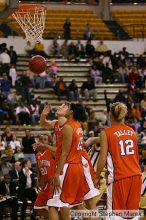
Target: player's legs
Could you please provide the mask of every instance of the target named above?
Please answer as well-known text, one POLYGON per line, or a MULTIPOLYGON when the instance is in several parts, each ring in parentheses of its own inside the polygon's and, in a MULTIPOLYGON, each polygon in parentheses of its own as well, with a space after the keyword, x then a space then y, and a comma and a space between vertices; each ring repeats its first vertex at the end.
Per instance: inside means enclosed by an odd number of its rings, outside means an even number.
POLYGON ((57 208, 53 207, 49 207, 49 214, 48 212, 49 216, 49 220, 59 220, 59 216, 57 208))
POLYGON ((139 209, 139 205, 141 196, 141 192, 142 182, 141 176, 134 176, 130 178, 131 180, 131 186, 130 191, 128 196, 127 205, 127 210, 137 210, 139 209))
POLYGON ((42 216, 46 218, 47 220, 49 216, 48 214, 48 210, 44 209, 35 209, 35 212, 40 216, 42 216))
POLYGON ((68 208, 61 208, 60 211, 60 215, 61 213, 62 220, 71 220, 70 213, 70 209, 68 208))

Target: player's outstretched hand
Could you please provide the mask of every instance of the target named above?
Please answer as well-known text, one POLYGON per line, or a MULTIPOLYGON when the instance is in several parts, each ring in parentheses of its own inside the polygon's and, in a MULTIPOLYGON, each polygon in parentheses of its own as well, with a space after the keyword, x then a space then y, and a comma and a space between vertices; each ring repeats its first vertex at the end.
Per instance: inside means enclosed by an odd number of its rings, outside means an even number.
POLYGON ((51 104, 47 103, 49 104, 45 104, 44 108, 42 113, 46 115, 48 115, 51 110, 51 104))

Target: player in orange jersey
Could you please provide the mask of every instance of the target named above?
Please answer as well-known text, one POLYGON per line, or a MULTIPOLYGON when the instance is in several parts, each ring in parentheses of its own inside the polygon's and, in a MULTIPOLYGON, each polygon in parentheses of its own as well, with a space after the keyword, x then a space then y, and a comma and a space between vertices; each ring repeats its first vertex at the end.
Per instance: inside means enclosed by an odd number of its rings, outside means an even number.
MULTIPOLYGON (((90 189, 85 184, 85 180, 83 167, 81 163, 82 148, 83 138, 83 132, 79 121, 82 121, 86 119, 85 111, 82 105, 78 104, 70 104, 67 110, 65 115, 68 120, 67 121, 63 128, 62 135, 62 144, 61 151, 56 151, 56 166, 57 166, 55 174, 53 183, 54 187, 54 191, 52 191, 52 195, 48 201, 48 206, 53 207, 49 211, 50 219, 55 220, 59 218, 56 215, 54 218, 54 213, 55 207, 60 207, 61 210, 64 207, 70 208, 71 207, 76 206, 82 203, 84 198, 84 194, 90 189)), ((64 212, 63 217, 62 215, 63 220, 69 220, 68 216, 64 212)))
MULTIPOLYGON (((88 184, 88 192, 84 197, 85 202, 88 209, 96 209, 96 202, 94 198, 94 197, 98 195, 99 193, 98 189, 95 187, 94 182, 95 181, 94 176, 94 172, 93 167, 91 163, 90 158, 86 151, 83 148, 82 155, 82 164, 84 169, 84 173, 86 181, 86 184, 88 184)), ((57 112, 58 117, 58 121, 52 121, 54 126, 54 137, 56 144, 57 148, 56 159, 56 163, 58 163, 59 157, 58 159, 58 154, 60 158, 60 156, 62 148, 62 133, 63 127, 65 124, 67 120, 64 116, 66 112, 66 106, 68 109, 68 105, 62 104, 64 105, 59 106, 57 112)), ((51 121, 46 120, 46 118, 41 116, 41 124, 47 126, 48 123, 48 128, 50 127, 51 121)), ((47 114, 49 113, 50 109, 50 105, 46 106, 45 107, 42 114, 48 115, 47 114)), ((97 141, 98 138, 93 138, 93 139, 97 141)), ((93 142, 93 140, 90 140, 90 142, 93 142)))
POLYGON ((138 147, 137 138, 134 130, 125 124, 124 125, 124 120, 127 113, 127 108, 125 104, 117 102, 111 105, 110 115, 111 121, 111 126, 105 129, 101 132, 100 143, 101 148, 100 153, 99 159, 97 165, 97 178, 99 178, 101 172, 105 166, 107 161, 107 169, 109 173, 107 180, 107 205, 109 210, 138 210, 139 208, 140 197, 141 189, 141 172, 138 159, 138 147))
POLYGON ((50 150, 48 148, 50 147, 51 149, 54 148, 48 145, 48 135, 41 135, 39 138, 39 139, 38 143, 34 144, 38 152, 36 155, 36 159, 38 170, 38 180, 41 186, 41 189, 38 194, 37 198, 35 202, 34 208, 37 213, 41 216, 48 218, 48 208, 47 204, 49 188, 50 186, 48 182, 53 176, 55 171, 55 160, 54 160, 50 150))

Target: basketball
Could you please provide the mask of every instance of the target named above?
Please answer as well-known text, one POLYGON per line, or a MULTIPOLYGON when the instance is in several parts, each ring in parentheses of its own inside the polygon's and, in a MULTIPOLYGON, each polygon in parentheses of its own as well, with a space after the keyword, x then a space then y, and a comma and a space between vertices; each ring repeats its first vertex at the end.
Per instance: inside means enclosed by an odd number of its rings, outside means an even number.
POLYGON ((29 69, 34 73, 39 74, 43 72, 47 69, 47 62, 44 57, 40 56, 41 55, 37 55, 35 56, 34 56, 30 59, 29 64, 29 69))

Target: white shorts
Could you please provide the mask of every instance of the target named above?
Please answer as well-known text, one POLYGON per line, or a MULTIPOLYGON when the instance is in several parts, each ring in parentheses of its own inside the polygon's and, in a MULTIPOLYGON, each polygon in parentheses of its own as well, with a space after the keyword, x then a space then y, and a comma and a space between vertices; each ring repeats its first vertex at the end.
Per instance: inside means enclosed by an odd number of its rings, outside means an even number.
POLYGON ((98 195, 100 194, 99 190, 96 188, 93 182, 92 176, 90 170, 90 166, 87 159, 86 158, 82 156, 82 166, 83 164, 85 178, 89 188, 90 189, 88 193, 84 195, 84 200, 87 200, 93 198, 98 195))

